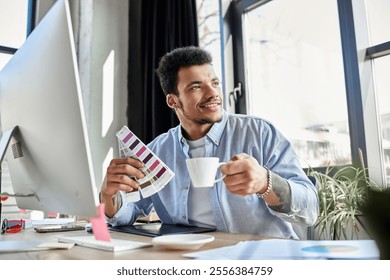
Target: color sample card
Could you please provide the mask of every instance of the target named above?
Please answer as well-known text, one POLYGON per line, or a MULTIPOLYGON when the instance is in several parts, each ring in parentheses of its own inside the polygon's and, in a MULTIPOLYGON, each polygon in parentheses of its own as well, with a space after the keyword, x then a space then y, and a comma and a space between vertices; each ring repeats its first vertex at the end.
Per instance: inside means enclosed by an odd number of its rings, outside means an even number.
POLYGON ((145 174, 145 177, 141 179, 132 178, 137 181, 140 185, 139 191, 135 191, 126 193, 126 200, 133 202, 140 200, 142 195, 143 198, 151 196, 162 189, 174 177, 174 173, 133 133, 132 133, 128 127, 124 126, 117 134, 119 145, 119 152, 121 157, 132 157, 137 159, 144 163, 145 167, 140 170, 145 174))

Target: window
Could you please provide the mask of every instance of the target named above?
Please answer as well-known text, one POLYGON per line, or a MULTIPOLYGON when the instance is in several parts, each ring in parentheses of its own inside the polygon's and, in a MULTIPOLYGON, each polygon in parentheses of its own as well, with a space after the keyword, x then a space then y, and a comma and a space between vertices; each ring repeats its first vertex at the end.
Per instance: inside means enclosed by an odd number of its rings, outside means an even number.
POLYGON ((213 58, 213 63, 216 74, 222 80, 221 52, 220 47, 220 12, 219 1, 201 0, 197 0, 197 17, 198 25, 199 45, 210 52, 213 58))
POLYGON ((390 19, 388 16, 390 12, 390 1, 382 0, 370 0, 365 2, 367 7, 368 20, 370 44, 370 50, 372 62, 373 72, 374 89, 380 125, 380 137, 381 147, 380 145, 383 163, 383 172, 385 176, 384 180, 389 188, 390 186, 390 81, 388 78, 390 67, 390 41, 390 33, 386 27, 390 25, 390 19))
POLYGON ((28 10, 29 0, 18 0, 12 1, 4 0, 0 0, 0 8, 1 12, 0 23, 0 68, 1 70, 8 61, 9 61, 16 49, 20 47, 26 39, 27 31, 28 14, 28 10))
POLYGON ((291 142, 299 157, 304 168, 311 167, 321 169, 327 165, 358 165, 362 163, 369 169, 370 175, 377 183, 390 185, 390 80, 387 78, 390 66, 390 34, 387 27, 390 23, 390 0, 341 0, 321 1, 299 0, 294 1, 282 0, 235 0, 223 11, 228 11, 221 18, 225 33, 231 32, 233 39, 234 77, 235 83, 242 83, 242 95, 236 101, 235 108, 238 113, 258 115, 274 123, 291 142))
POLYGON ((373 66, 375 70, 375 89, 377 97, 379 109, 382 135, 382 151, 384 162, 384 173, 386 174, 386 178, 387 186, 390 186, 390 85, 388 77, 390 66, 390 55, 379 59, 374 60, 373 66))
POLYGON ((313 167, 325 167, 329 165, 342 165, 351 164, 351 154, 347 106, 343 68, 343 62, 337 4, 337 1, 324 1, 298 0, 294 1, 282 0, 269 2, 245 13, 243 23, 245 63, 247 70, 246 76, 247 112, 264 118, 274 123, 291 142, 304 168, 313 167), (302 14, 303 7, 308 12, 302 14))

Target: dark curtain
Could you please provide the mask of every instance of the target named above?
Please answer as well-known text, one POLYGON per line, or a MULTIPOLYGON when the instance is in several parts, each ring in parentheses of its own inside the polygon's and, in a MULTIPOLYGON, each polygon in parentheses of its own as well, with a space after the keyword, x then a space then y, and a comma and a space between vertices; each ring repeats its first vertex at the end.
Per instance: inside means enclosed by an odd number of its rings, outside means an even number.
POLYGON ((161 57, 166 53, 178 47, 193 45, 199 45, 197 26, 196 9, 196 0, 130 0, 129 25, 130 25, 129 34, 129 63, 128 104, 127 115, 129 128, 134 131, 143 142, 148 143, 158 135, 179 124, 176 114, 166 105, 165 96, 160 86, 155 70, 161 57))

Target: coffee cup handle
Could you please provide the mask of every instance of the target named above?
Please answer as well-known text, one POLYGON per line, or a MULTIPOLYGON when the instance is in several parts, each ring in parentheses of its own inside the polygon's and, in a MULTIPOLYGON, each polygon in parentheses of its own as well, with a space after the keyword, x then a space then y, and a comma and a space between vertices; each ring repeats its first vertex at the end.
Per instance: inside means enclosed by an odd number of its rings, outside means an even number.
MULTIPOLYGON (((219 178, 214 181, 215 183, 220 181, 223 180, 226 176, 227 175, 223 175, 223 176, 219 178)), ((219 168, 223 165, 227 163, 224 162, 220 162, 218 165, 218 169, 219 168)))

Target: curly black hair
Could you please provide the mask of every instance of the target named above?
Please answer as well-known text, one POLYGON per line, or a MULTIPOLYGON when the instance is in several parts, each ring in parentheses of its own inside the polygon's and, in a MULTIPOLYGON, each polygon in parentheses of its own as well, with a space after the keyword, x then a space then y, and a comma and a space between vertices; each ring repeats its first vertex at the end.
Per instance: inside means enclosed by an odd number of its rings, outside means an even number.
POLYGON ((185 47, 177 48, 166 54, 162 57, 156 70, 156 72, 160 82, 160 84, 165 95, 172 93, 178 95, 177 89, 177 85, 178 73, 181 68, 189 67, 195 65, 212 64, 212 58, 211 54, 207 51, 199 47, 191 46, 185 47))

